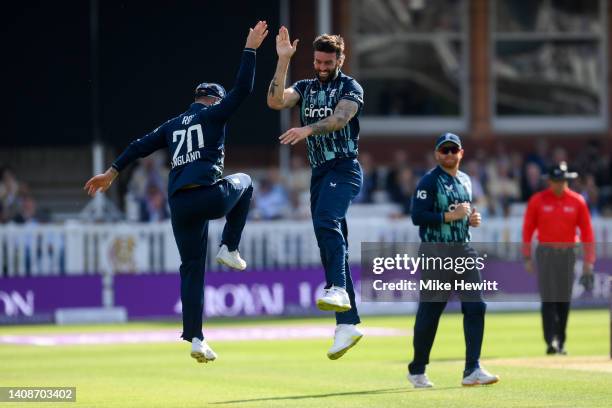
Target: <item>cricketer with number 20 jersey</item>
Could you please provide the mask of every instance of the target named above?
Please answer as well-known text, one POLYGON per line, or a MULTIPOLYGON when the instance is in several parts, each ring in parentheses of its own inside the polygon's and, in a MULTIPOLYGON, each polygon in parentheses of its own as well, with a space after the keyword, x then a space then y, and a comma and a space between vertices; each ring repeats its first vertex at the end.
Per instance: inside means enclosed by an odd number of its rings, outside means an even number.
POLYGON ((170 196, 183 186, 192 184, 206 186, 212 185, 222 176, 224 164, 224 148, 226 123, 250 92, 253 86, 255 70, 255 50, 246 47, 243 51, 239 70, 234 87, 226 96, 214 105, 209 106, 193 102, 188 110, 175 118, 169 120, 145 136, 132 142, 112 165, 118 172, 138 157, 144 157, 159 149, 167 146, 172 154, 168 185, 168 195, 170 196))

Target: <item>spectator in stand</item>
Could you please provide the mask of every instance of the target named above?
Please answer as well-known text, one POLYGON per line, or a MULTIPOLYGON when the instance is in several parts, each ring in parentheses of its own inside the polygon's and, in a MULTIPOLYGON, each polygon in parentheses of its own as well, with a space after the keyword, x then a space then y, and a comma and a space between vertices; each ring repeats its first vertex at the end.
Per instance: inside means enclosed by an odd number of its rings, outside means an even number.
POLYGON ((290 168, 291 170, 288 176, 287 183, 290 205, 290 214, 291 218, 302 219, 310 217, 310 193, 309 193, 311 173, 310 167, 306 166, 304 157, 295 153, 291 158, 290 163, 290 168))
POLYGON ((299 193, 308 191, 310 185, 310 181, 311 173, 310 168, 306 166, 305 161, 303 157, 299 155, 292 155, 290 162, 290 173, 288 176, 287 185, 290 193, 298 192, 299 193))
POLYGON ((18 213, 14 216, 13 221, 19 224, 37 224, 38 222, 36 215, 37 211, 37 206, 35 201, 33 197, 29 194, 24 193, 20 195, 18 202, 19 202, 19 209, 18 213))
POLYGON ((160 222, 169 219, 169 212, 168 205, 165 193, 155 184, 150 184, 147 188, 145 196, 141 201, 140 210, 140 222, 160 222))
POLYGON ((512 177, 516 180, 522 180, 523 175, 524 165, 523 156, 518 152, 515 151, 510 153, 510 170, 512 177))
POLYGON ((140 160, 137 167, 131 174, 127 187, 127 192, 125 196, 125 212, 127 221, 140 221, 143 219, 148 219, 147 211, 144 207, 149 199, 147 196, 149 187, 154 186, 167 198, 168 170, 165 165, 167 157, 165 152, 160 150, 140 160))
POLYGON ((377 178, 378 174, 372 157, 369 153, 365 152, 360 153, 360 162, 363 172, 363 180, 362 187, 360 191, 353 201, 353 203, 374 203, 373 194, 377 188, 377 178))
POLYGON ((19 201, 20 185, 12 169, 8 167, 2 169, 0 176, 0 207, 3 209, 0 212, 2 216, 0 222, 7 222, 13 220, 19 213, 20 199, 19 201))
POLYGON ((269 220, 279 219, 289 215, 289 207, 290 203, 288 194, 282 183, 278 169, 274 168, 270 168, 267 173, 266 177, 261 180, 259 185, 255 192, 254 200, 255 204, 253 215, 256 219, 269 220))
POLYGON ((474 207, 484 216, 488 215, 490 212, 489 206, 490 204, 484 190, 484 170, 476 160, 469 160, 465 166, 465 172, 470 176, 472 183, 472 202, 474 207))
MULTIPOLYGON (((553 157, 552 161, 551 166, 557 165, 562 162, 567 162, 568 158, 568 155, 566 150, 562 147, 558 146, 553 150, 552 157, 553 157)), ((548 168, 544 170, 547 172, 548 168)))
POLYGON ((390 200, 395 203, 402 204, 402 197, 399 178, 399 175, 403 168, 409 165, 407 153, 403 150, 396 150, 393 154, 393 160, 386 177, 385 185, 385 189, 390 200))
POLYGON ((42 253, 44 249, 40 245, 41 243, 39 234, 37 233, 38 221, 36 215, 36 203, 33 197, 24 189, 24 192, 20 194, 18 199, 19 207, 18 213, 13 217, 12 221, 23 226, 25 233, 20 236, 23 243, 23 253, 26 272, 30 272, 34 269, 41 270, 42 253))
POLYGON ((408 167, 403 167, 398 175, 399 190, 398 191, 398 199, 402 200, 400 204, 402 208, 402 214, 406 216, 411 215, 411 209, 412 197, 415 190, 416 182, 413 173, 412 169, 408 167))
POLYGON ((545 187, 542 178, 542 172, 540 168, 536 163, 532 162, 527 162, 525 166, 524 175, 521 181, 521 200, 525 202, 529 200, 532 195, 540 191, 545 187))
POLYGON ((519 180, 514 178, 511 169, 510 161, 508 157, 499 157, 497 161, 493 161, 490 165, 488 170, 489 186, 488 186, 495 215, 502 216, 507 216, 510 208, 510 204, 519 200, 520 196, 520 191, 519 180))
POLYGON ((595 177, 591 174, 586 174, 586 175, 579 177, 577 181, 574 186, 574 190, 580 194, 584 199, 590 212, 591 216, 598 216, 600 211, 599 204, 599 190, 595 182, 595 177))
POLYGON ((603 154, 604 150, 600 140, 591 140, 586 146, 584 150, 578 155, 577 164, 577 168, 580 174, 589 174, 593 175, 595 184, 598 186, 610 185, 610 175, 609 166, 610 164, 609 155, 603 154))
POLYGON ((528 163, 535 163, 539 168, 542 175, 549 167, 551 163, 549 159, 550 155, 548 152, 548 145, 547 141, 543 138, 539 138, 536 142, 536 150, 533 152, 527 154, 525 162, 528 163))
POLYGON ((136 200, 140 200, 144 199, 148 192, 149 186, 155 186, 161 191, 165 193, 167 189, 167 178, 168 170, 164 164, 166 157, 165 152, 160 150, 140 160, 140 164, 134 171, 131 176, 128 186, 128 191, 133 195, 136 200))

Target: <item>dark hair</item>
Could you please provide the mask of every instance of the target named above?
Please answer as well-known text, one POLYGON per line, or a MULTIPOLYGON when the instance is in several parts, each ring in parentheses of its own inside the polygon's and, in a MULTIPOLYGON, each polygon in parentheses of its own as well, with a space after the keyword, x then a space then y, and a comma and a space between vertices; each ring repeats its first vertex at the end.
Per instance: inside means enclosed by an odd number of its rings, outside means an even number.
POLYGON ((322 34, 315 39, 313 43, 313 47, 315 51, 319 51, 329 53, 336 53, 337 58, 341 58, 344 54, 344 42, 343 38, 339 35, 322 34))

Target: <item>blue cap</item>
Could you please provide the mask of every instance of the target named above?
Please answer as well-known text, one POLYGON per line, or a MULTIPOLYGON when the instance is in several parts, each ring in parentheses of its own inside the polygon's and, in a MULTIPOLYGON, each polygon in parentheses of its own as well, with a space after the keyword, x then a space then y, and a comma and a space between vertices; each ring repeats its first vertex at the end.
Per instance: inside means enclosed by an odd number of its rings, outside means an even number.
POLYGON ((211 96, 223 99, 226 95, 226 91, 221 85, 214 83, 201 83, 196 87, 195 92, 195 97, 211 96))
POLYGON ((462 144, 460 138, 456 134, 450 133, 445 133, 438 137, 436 141, 435 149, 433 150, 436 150, 443 144, 448 142, 456 144, 460 149, 462 148, 462 144))

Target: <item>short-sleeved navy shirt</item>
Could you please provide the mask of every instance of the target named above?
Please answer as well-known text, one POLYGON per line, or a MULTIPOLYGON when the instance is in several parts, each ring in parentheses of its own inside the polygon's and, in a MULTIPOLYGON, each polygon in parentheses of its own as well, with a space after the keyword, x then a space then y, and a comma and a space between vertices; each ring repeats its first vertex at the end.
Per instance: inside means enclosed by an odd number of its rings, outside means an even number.
POLYGON ((358 154, 359 124, 358 116, 362 109, 364 101, 364 93, 360 84, 355 79, 340 72, 333 80, 323 83, 316 78, 300 80, 292 85, 300 97, 300 116, 302 127, 312 124, 332 115, 336 106, 340 100, 347 99, 356 102, 359 106, 358 111, 344 128, 327 134, 309 136, 306 141, 309 161, 313 168, 318 166, 329 160, 340 158, 356 158, 358 154))

